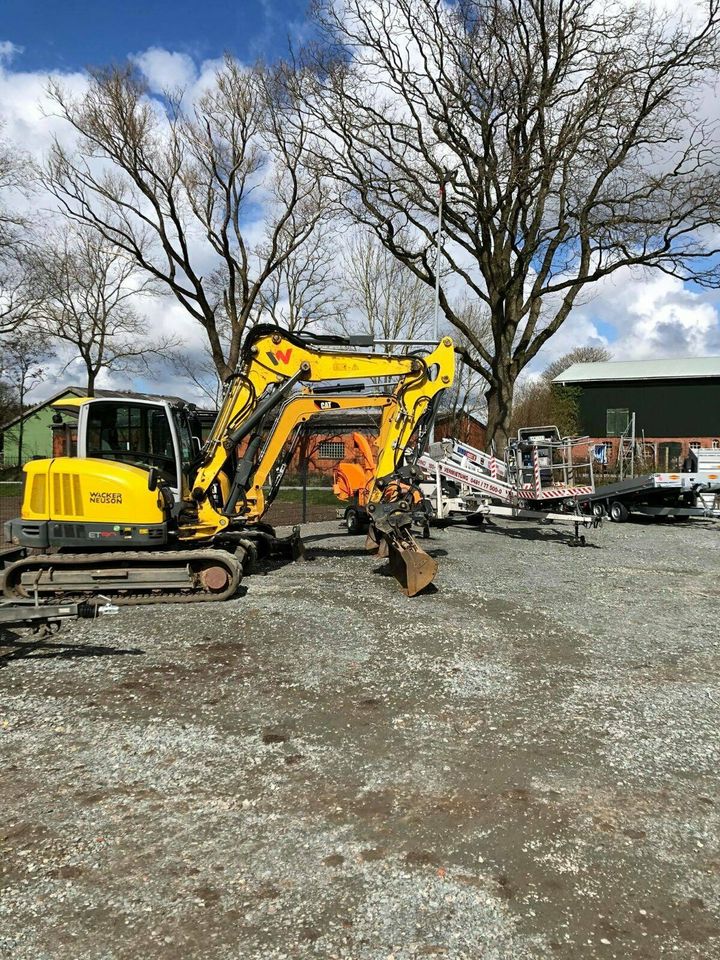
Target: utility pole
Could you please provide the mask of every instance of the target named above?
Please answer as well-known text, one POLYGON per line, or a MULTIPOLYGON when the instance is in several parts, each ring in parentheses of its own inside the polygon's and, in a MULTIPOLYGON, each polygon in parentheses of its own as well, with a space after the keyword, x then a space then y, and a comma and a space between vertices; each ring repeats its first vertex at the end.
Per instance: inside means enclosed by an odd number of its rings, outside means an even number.
POLYGON ((439 342, 439 316, 440 298, 439 300, 442 248, 442 222, 446 177, 444 176, 440 183, 438 201, 438 215, 436 241, 435 288, 434 315, 434 336, 435 342, 439 342))
MULTIPOLYGON (((437 345, 440 338, 440 281, 442 265, 442 238, 443 214, 446 184, 452 182, 456 176, 456 171, 452 172, 445 170, 440 181, 438 199, 438 213, 436 243, 435 284, 434 315, 434 340, 437 345)), ((429 443, 434 442, 435 436, 434 421, 430 429, 429 443)))

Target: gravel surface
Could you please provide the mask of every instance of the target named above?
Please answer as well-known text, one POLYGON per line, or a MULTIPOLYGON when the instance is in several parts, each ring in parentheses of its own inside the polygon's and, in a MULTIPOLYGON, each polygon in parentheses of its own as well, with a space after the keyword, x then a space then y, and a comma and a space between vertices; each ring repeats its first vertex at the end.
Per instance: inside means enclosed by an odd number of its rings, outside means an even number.
POLYGON ((720 958, 718 811, 720 688, 717 673, 720 527, 701 524, 605 525, 577 549, 560 530, 498 523, 484 530, 460 526, 435 532, 428 546, 441 562, 436 591, 408 601, 356 540, 330 522, 304 528, 315 559, 245 579, 240 597, 224 604, 123 609, 118 617, 70 625, 50 640, 8 634, 0 644, 0 957, 14 960, 351 958, 355 960, 590 958, 720 958))

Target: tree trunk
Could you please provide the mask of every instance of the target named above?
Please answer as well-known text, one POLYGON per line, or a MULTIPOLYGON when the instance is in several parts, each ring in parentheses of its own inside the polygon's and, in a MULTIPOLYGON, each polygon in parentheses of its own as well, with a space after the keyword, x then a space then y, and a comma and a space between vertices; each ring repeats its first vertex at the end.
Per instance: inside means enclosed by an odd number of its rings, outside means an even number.
POLYGON ((96 375, 95 371, 88 367, 87 372, 87 397, 95 397, 95 385, 96 375))
POLYGON ((24 406, 21 402, 21 415, 19 423, 17 454, 17 467, 22 467, 23 440, 24 438, 24 421, 25 413, 24 406))
POLYGON ((18 434, 17 459, 17 468, 22 467, 23 457, 24 426, 25 410, 25 404, 26 382, 27 370, 23 369, 20 376, 19 393, 19 398, 20 416, 18 434))
POLYGON ((488 408, 487 419, 487 427, 486 450, 490 450, 494 441, 497 455, 502 455, 509 439, 510 426, 514 388, 514 380, 510 364, 503 364, 498 366, 493 371, 492 380, 486 394, 488 408))

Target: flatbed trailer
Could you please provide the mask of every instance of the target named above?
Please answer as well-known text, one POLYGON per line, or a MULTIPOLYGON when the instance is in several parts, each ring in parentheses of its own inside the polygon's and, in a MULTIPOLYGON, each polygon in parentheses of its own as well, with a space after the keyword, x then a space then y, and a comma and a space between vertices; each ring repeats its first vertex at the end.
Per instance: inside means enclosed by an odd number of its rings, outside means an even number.
POLYGON ((603 486, 598 487, 592 492, 577 496, 579 506, 599 517, 606 516, 616 522, 625 522, 632 515, 655 517, 674 517, 680 519, 699 518, 720 519, 720 511, 713 506, 720 491, 720 471, 698 471, 690 473, 659 473, 630 478, 603 486))

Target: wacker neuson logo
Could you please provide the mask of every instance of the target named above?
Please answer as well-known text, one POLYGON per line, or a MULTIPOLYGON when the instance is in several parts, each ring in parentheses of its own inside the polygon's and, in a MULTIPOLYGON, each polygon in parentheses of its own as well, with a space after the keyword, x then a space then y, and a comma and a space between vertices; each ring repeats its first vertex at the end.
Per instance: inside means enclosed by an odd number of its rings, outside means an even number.
POLYGON ((122 504, 122 494, 120 493, 91 491, 89 499, 91 504, 122 504))

